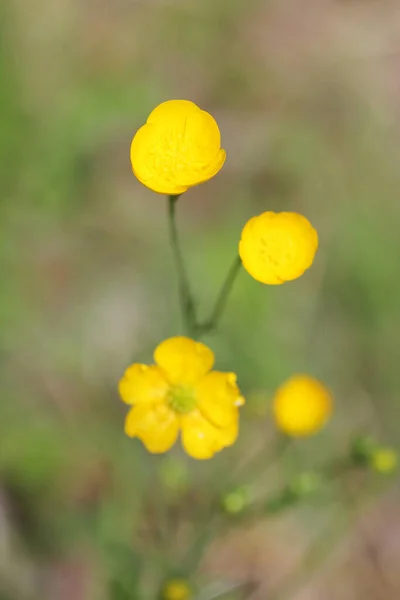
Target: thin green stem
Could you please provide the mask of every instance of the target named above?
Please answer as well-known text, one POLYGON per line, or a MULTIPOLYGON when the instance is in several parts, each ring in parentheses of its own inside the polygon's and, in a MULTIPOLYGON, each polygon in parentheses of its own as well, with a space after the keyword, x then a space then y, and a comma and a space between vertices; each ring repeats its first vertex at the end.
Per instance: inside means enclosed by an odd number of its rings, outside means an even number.
POLYGON ((214 307, 209 318, 204 322, 197 325, 197 333, 200 335, 213 330, 217 327, 219 320, 224 310, 235 281, 241 268, 242 263, 239 255, 235 257, 235 258, 229 270, 226 278, 222 286, 214 307))
POLYGON ((195 307, 189 284, 184 261, 180 245, 176 221, 176 203, 179 197, 176 195, 170 195, 168 198, 168 206, 169 226, 170 240, 173 252, 178 278, 180 302, 185 331, 188 335, 192 336, 196 330, 196 322, 195 307))

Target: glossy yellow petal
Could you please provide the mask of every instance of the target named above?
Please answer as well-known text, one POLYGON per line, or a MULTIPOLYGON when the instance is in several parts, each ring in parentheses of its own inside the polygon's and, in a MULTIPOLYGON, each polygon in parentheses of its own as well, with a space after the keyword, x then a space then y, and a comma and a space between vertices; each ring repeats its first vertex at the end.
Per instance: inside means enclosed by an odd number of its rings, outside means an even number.
POLYGON ((220 134, 218 126, 213 117, 190 101, 180 100, 172 100, 161 104, 153 110, 144 126, 139 129, 132 141, 130 153, 133 172, 142 183, 154 191, 163 194, 181 194, 190 187, 197 185, 213 177, 222 167, 225 160, 225 151, 220 148, 220 134))
POLYGON ((133 407, 127 415, 125 423, 125 433, 130 437, 136 437, 141 440, 149 452, 154 453, 162 453, 168 451, 174 444, 177 438, 179 430, 179 423, 177 415, 162 402, 152 404, 143 403, 133 407))
POLYGON ((237 411, 236 412, 235 418, 231 420, 227 426, 218 429, 217 445, 217 449, 221 450, 226 447, 232 446, 236 441, 238 437, 239 433, 239 415, 237 411))
POLYGON ((176 100, 168 100, 158 105, 150 114, 146 123, 162 126, 166 124, 184 122, 190 114, 196 113, 200 110, 197 105, 191 101, 178 99, 176 100))
POLYGON ((154 125, 144 125, 139 129, 134 138, 131 145, 130 154, 133 172, 140 182, 154 191, 161 194, 166 194, 179 195, 186 191, 187 187, 178 182, 173 176, 163 171, 163 158, 157 149, 160 144, 160 132, 154 125), (162 170, 162 176, 159 175, 162 170))
POLYGON ((333 402, 331 395, 325 386, 317 380, 307 375, 295 375, 283 384, 276 392, 273 403, 273 409, 276 423, 278 428, 289 435, 296 437, 309 436, 319 431, 325 424, 331 415, 333 402))
POLYGON ((195 385, 212 367, 214 363, 214 354, 207 346, 202 343, 183 336, 178 336, 167 339, 160 343, 157 347, 154 353, 154 360, 164 371, 168 380, 172 385, 187 386, 195 385))
POLYGON ((193 458, 201 460, 210 458, 222 447, 218 438, 219 434, 219 430, 214 426, 197 410, 185 415, 181 416, 182 440, 182 444, 187 454, 193 458))
POLYGON ((196 459, 202 460, 211 458, 215 453, 221 450, 225 447, 230 446, 235 442, 238 436, 239 426, 238 414, 236 412, 236 418, 232 419, 227 427, 216 427, 198 410, 186 415, 181 416, 182 440, 182 444, 187 454, 196 459))
POLYGON ((280 213, 266 212, 258 216, 251 218, 244 227, 239 245, 239 253, 244 267, 252 277, 261 282, 267 284, 277 285, 300 277, 311 265, 318 247, 318 236, 316 231, 305 217, 299 214, 284 212, 280 213))
POLYGON ((166 398, 169 389, 169 385, 162 370, 158 367, 154 365, 150 366, 135 363, 128 367, 119 383, 119 392, 123 401, 129 404, 135 404, 145 402, 158 401, 166 398))
POLYGON ((225 162, 226 158, 226 152, 224 149, 220 149, 216 155, 214 160, 194 173, 191 177, 185 178, 185 186, 188 188, 193 187, 199 184, 207 181, 216 175, 221 169, 225 162))
POLYGON ((233 373, 227 373, 216 371, 211 371, 199 382, 195 389, 197 404, 203 415, 215 425, 219 427, 226 427, 238 418, 238 407, 244 404, 244 399, 237 385, 237 376, 233 373))

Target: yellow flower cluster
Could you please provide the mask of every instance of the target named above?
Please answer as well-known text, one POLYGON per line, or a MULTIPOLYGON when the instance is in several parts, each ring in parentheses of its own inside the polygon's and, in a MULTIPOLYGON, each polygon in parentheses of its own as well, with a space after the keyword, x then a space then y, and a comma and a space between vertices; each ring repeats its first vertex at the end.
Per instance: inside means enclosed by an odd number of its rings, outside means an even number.
POLYGON ((280 386, 275 395, 273 405, 273 411, 277 427, 287 435, 295 437, 302 437, 311 435, 317 433, 325 424, 331 415, 333 402, 332 398, 328 390, 317 380, 307 375, 299 374, 292 377, 280 386))
MULTIPOLYGON (((157 193, 171 195, 180 195, 189 189, 210 179, 219 172, 225 162, 226 152, 221 147, 220 131, 214 118, 191 101, 183 100, 170 100, 159 105, 152 111, 145 124, 137 132, 132 141, 130 153, 133 172, 144 185, 157 193)), ((266 212, 250 219, 244 226, 239 245, 239 253, 244 267, 253 278, 265 284, 278 285, 298 278, 311 266, 318 246, 318 235, 308 220, 300 214, 285 212, 280 213, 266 212)))
MULTIPOLYGON (((236 384, 236 375, 212 370, 214 359, 213 352, 204 344, 185 337, 174 337, 164 341, 155 349, 153 365, 133 364, 127 369, 119 387, 122 399, 133 406, 126 418, 125 431, 131 437, 138 437, 151 453, 162 453, 172 447, 181 433, 183 447, 190 456, 199 459, 209 458, 226 446, 232 445, 237 438, 239 417, 238 407, 245 402, 236 384)), ((185 100, 171 100, 158 105, 132 139, 130 154, 133 172, 142 183, 155 192, 176 197, 192 187, 210 179, 219 172, 225 162, 226 154, 222 148, 219 128, 213 117, 192 102, 185 100)), ((304 216, 291 212, 265 212, 250 219, 243 228, 238 249, 242 265, 253 278, 265 284, 278 285, 298 278, 312 265, 318 246, 318 233, 304 216)), ((274 402, 274 413, 277 426, 288 435, 297 436, 309 435, 319 430, 329 417, 332 406, 330 394, 319 382, 305 375, 298 375, 289 380, 277 391, 274 402)))
POLYGON ((125 431, 128 436, 139 438, 151 453, 162 453, 168 451, 175 443, 180 431, 184 449, 192 457, 198 459, 209 459, 217 452, 234 443, 238 435, 239 419, 239 407, 245 403, 236 382, 236 374, 211 370, 214 363, 214 353, 205 345, 186 337, 172 337, 158 345, 154 353, 155 365, 132 364, 126 371, 119 385, 120 395, 125 402, 134 406, 126 416, 125 431))

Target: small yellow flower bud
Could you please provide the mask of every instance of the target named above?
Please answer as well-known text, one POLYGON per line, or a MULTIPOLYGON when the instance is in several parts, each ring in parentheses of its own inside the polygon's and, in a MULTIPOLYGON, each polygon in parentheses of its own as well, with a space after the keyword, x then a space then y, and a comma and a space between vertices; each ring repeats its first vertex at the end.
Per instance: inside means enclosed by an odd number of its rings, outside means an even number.
POLYGON ((370 462, 371 465, 374 470, 382 474, 389 474, 393 473, 396 469, 398 465, 398 456, 397 452, 393 449, 389 448, 380 448, 374 452, 371 457, 370 462))
POLYGON ((325 424, 331 414, 333 401, 331 395, 322 383, 315 379, 307 375, 298 374, 293 376, 282 385, 276 392, 273 403, 273 407, 274 415, 277 427, 289 436, 298 437, 302 437, 312 435, 318 432, 325 424))
POLYGON ((192 596, 191 590, 186 580, 179 578, 175 578, 177 579, 172 579, 166 583, 164 587, 162 596, 163 600, 190 600, 192 596))

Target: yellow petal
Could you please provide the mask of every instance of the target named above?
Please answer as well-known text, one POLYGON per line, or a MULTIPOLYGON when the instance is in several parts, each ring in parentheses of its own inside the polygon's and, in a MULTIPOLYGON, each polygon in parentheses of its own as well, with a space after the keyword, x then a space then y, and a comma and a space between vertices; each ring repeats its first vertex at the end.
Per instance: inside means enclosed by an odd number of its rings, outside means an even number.
POLYGON ((150 114, 147 120, 148 124, 164 125, 165 123, 174 124, 181 121, 184 122, 187 117, 192 113, 198 112, 201 109, 194 103, 187 100, 168 100, 157 106, 150 114))
POLYGON ((227 373, 216 371, 210 371, 198 384, 195 389, 195 393, 198 406, 203 415, 214 424, 219 427, 226 427, 238 418, 238 406, 244 405, 244 399, 241 395, 236 382, 237 380, 235 373, 227 373))
POLYGON ((150 366, 135 363, 128 367, 119 383, 119 392, 123 401, 129 404, 135 404, 143 402, 159 401, 166 397, 169 389, 169 386, 162 370, 158 367, 154 365, 150 366))
POLYGON ((186 415, 181 416, 182 440, 182 444, 187 454, 193 458, 201 460, 211 458, 221 447, 218 441, 218 436, 219 432, 217 428, 212 425, 200 412, 196 410, 186 415))
POLYGON ((207 181, 216 175, 221 169, 225 162, 226 158, 226 152, 224 149, 220 149, 213 160, 189 177, 185 177, 185 186, 189 187, 193 187, 199 184, 207 181))
POLYGON ((189 386, 196 384, 212 367, 214 363, 214 353, 206 345, 183 336, 168 338, 160 343, 155 350, 154 355, 155 362, 163 369, 169 382, 174 385, 189 386))
POLYGON ((239 416, 237 411, 236 413, 236 417, 230 421, 230 423, 225 427, 218 429, 217 446, 218 450, 228 447, 234 444, 238 438, 239 430, 239 416))
POLYGON ((168 451, 174 444, 177 438, 179 430, 179 422, 175 413, 169 409, 167 405, 161 402, 156 404, 140 404, 132 408, 126 417, 125 426, 125 433, 130 437, 138 437, 143 443, 149 452, 154 453, 162 453, 168 451))
POLYGON ((173 171, 169 173, 164 170, 163 165, 164 161, 162 147, 160 150, 160 132, 158 128, 151 124, 146 124, 139 129, 132 140, 130 151, 130 155, 133 173, 142 184, 148 187, 157 193, 169 195, 170 194, 177 195, 181 194, 187 190, 187 186, 177 183, 173 171))
POLYGON ((215 426, 203 416, 198 409, 186 415, 181 416, 182 440, 182 444, 187 454, 196 459, 206 459, 210 458, 217 452, 228 446, 232 445, 238 437, 239 425, 238 413, 227 427, 219 428, 215 426))

